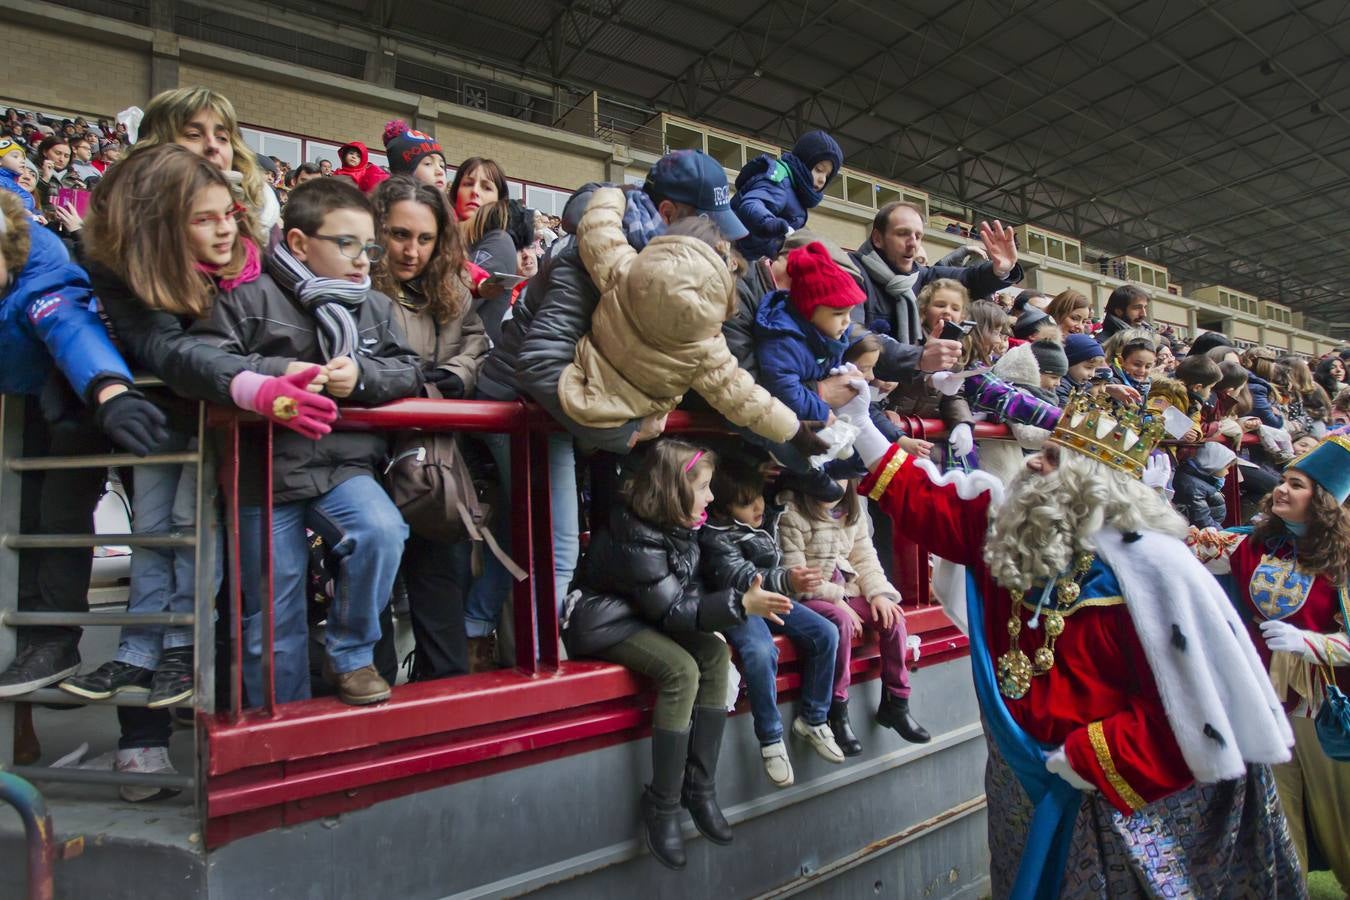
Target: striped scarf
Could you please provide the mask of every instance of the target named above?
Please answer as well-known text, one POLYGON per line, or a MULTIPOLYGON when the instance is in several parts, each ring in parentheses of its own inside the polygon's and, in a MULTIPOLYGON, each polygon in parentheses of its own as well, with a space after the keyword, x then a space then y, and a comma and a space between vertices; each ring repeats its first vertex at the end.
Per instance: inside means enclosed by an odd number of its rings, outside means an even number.
POLYGON ((318 338, 325 361, 345 356, 354 360, 360 347, 359 334, 354 313, 364 301, 370 289, 369 276, 361 284, 345 280, 315 276, 303 263, 295 258, 284 243, 278 243, 268 259, 269 272, 282 288, 296 296, 305 310, 314 316, 318 325, 318 338))

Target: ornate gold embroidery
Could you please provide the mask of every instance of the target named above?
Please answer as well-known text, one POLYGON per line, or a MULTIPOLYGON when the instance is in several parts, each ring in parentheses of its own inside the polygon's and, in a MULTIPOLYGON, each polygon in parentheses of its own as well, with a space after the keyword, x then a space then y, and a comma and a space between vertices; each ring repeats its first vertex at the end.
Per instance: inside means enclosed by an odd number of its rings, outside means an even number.
POLYGON ((908 455, 904 450, 897 447, 894 454, 887 463, 869 492, 868 497, 874 501, 879 501, 898 470, 903 464, 908 455))
MULTIPOLYGON (((1058 609, 1058 613, 1066 619, 1080 609, 1088 607, 1106 607, 1124 604, 1123 596, 1113 595, 1115 596, 1087 598, 1076 601, 1071 607, 1058 609)), ((1034 612, 1036 604, 1023 598, 1022 604, 1024 608, 1034 612)))
POLYGON ((1097 720, 1088 725, 1088 736, 1099 763, 1110 785, 1130 807, 1132 811, 1137 811, 1146 804, 1143 798, 1129 785, 1116 768, 1106 739, 1101 721, 1097 720))

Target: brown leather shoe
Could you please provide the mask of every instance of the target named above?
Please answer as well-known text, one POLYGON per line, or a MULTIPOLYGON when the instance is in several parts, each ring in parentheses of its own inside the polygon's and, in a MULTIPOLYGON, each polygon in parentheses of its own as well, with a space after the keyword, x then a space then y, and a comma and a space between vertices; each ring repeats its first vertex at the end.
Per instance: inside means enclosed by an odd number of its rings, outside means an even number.
POLYGON ((492 633, 481 637, 472 637, 468 639, 469 651, 469 673, 475 673, 495 670, 499 668, 497 660, 496 633, 492 633))
POLYGON ((14 735, 14 761, 16 765, 30 765, 37 762, 41 755, 41 747, 33 725, 31 705, 26 703, 15 704, 14 735))
POLYGON ((373 665, 368 665, 349 672, 335 674, 330 661, 325 660, 323 674, 326 681, 337 689, 339 699, 350 705, 367 705, 387 701, 391 695, 390 685, 381 677, 373 665))

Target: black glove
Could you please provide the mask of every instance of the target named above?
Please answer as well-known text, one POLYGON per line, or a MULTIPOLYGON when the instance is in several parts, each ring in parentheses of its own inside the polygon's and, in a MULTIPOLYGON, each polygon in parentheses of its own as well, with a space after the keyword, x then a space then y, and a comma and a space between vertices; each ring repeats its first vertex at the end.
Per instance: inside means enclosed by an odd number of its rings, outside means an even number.
POLYGON ((97 406, 95 414, 97 424, 118 445, 138 456, 147 456, 168 438, 167 419, 164 413, 136 390, 128 389, 97 406))
POLYGON ((443 399, 462 399, 465 394, 465 387, 461 377, 446 369, 435 367, 430 367, 423 370, 424 383, 434 385, 443 399))
POLYGON ((823 427, 825 423, 803 421, 795 434, 789 439, 788 443, 795 448, 805 457, 815 456, 826 452, 830 445, 817 435, 816 431, 823 427))

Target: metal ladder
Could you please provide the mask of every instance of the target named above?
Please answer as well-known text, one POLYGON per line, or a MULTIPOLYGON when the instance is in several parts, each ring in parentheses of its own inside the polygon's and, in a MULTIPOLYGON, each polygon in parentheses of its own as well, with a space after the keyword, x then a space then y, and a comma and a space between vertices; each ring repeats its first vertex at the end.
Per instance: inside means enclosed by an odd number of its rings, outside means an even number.
MULTIPOLYGON (((194 691, 190 706, 202 714, 214 712, 214 612, 217 533, 214 474, 204 406, 199 406, 196 452, 163 453, 140 457, 126 453, 25 458, 23 454, 23 397, 0 396, 0 670, 7 668, 16 655, 17 626, 67 626, 100 627, 132 625, 190 626, 194 627, 194 691), (197 477, 195 528, 190 532, 162 534, 20 534, 21 478, 27 473, 68 469, 158 465, 195 465, 197 477), (195 608, 193 613, 82 612, 25 612, 17 610, 20 552, 33 550, 93 547, 109 545, 137 547, 194 547, 196 567, 195 608)), ((133 785, 194 792, 199 814, 204 801, 196 774, 136 774, 74 768, 57 769, 36 765, 14 766, 15 703, 99 706, 146 706, 146 694, 118 695, 106 700, 88 700, 52 687, 0 699, 0 768, 31 781, 99 785, 133 785)), ((204 750, 197 739, 194 756, 199 769, 204 750)))

